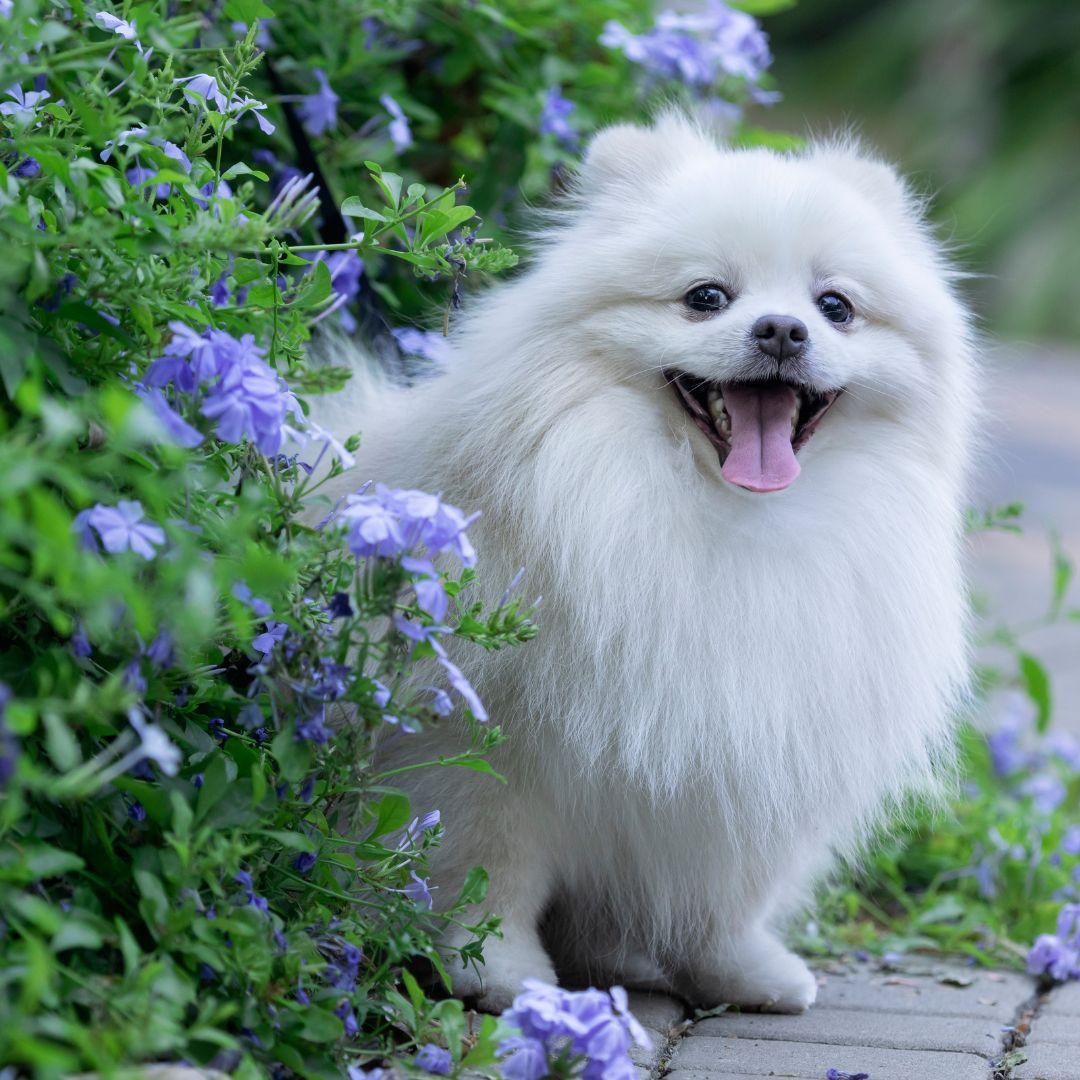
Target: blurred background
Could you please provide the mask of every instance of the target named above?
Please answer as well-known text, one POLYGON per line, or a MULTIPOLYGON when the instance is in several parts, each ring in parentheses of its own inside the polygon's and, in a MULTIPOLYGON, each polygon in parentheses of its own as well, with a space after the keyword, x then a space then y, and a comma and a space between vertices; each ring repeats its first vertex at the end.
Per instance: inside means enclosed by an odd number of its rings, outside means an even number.
MULTIPOLYGON (((772 71, 785 98, 756 117, 764 125, 799 132, 854 128, 905 170, 918 190, 933 196, 932 211, 961 266, 974 275, 965 285, 986 336, 983 449, 974 495, 976 507, 1024 502, 1023 531, 990 530, 974 537, 974 586, 992 625, 1007 612, 1010 625, 1028 627, 1022 646, 1037 654, 1050 673, 1056 724, 1080 732, 1080 623, 1067 617, 1050 620, 1056 549, 1075 562, 1080 556, 1080 2, 1063 0, 807 0, 765 20, 775 56, 772 71)), ((985 646, 984 659, 994 659, 1000 648, 985 646)))

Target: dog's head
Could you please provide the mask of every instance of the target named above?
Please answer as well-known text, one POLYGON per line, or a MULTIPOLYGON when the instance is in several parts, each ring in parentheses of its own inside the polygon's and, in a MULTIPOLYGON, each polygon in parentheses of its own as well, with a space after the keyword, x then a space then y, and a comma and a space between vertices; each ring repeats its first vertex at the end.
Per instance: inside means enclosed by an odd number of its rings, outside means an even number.
POLYGON ((950 274, 922 221, 922 208, 891 168, 845 144, 826 144, 791 153, 723 147, 682 116, 665 116, 653 128, 619 125, 597 134, 586 155, 575 197, 578 208, 568 229, 558 230, 543 262, 553 289, 558 284, 563 314, 578 323, 591 354, 601 357, 616 380, 650 379, 680 403, 695 437, 715 446, 727 481, 753 492, 787 488, 801 471, 798 455, 817 433, 838 428, 846 418, 873 417, 880 423, 924 423, 931 442, 947 424, 940 415, 965 397, 967 321, 949 286, 950 274))

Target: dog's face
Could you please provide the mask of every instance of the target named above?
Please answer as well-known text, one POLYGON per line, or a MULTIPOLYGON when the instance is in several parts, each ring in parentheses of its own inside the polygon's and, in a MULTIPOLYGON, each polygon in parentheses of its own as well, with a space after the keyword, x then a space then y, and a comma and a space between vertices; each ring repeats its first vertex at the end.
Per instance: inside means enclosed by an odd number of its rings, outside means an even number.
POLYGON ((682 122, 668 121, 654 129, 616 128, 598 136, 585 163, 582 197, 589 209, 560 269, 588 340, 628 378, 661 376, 686 412, 687 421, 716 448, 726 480, 753 492, 787 488, 800 472, 799 453, 817 432, 841 421, 829 411, 846 394, 843 412, 864 411, 898 419, 950 381, 939 368, 942 336, 964 337, 964 320, 946 285, 942 268, 910 198, 890 168, 846 151, 827 149, 796 156, 719 149, 682 122))

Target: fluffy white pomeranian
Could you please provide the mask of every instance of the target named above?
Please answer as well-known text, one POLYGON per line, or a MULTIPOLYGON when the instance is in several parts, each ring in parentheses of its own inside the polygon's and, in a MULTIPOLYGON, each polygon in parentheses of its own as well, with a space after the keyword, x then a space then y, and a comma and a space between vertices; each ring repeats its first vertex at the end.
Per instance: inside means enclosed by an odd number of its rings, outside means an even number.
MULTIPOLYGON (((364 431, 357 469, 336 482, 339 495, 369 478, 434 491, 483 518, 472 528, 490 601, 524 565, 524 592, 544 595, 539 637, 525 647, 485 656, 466 671, 507 738, 493 760, 508 784, 460 768, 424 769, 402 775, 418 811, 441 809, 446 839, 433 854, 435 897, 452 897, 469 867, 486 866, 492 885, 484 908, 502 916, 503 938, 488 941, 482 968, 454 968, 455 992, 493 1010, 507 1006, 527 976, 668 989, 692 1001, 800 1012, 815 1000, 815 978, 776 935, 838 853, 851 853, 906 792, 931 785, 948 748, 952 714, 967 685, 966 611, 961 567, 962 503, 973 401, 970 323, 916 201, 889 167, 846 145, 818 145, 794 154, 725 148, 687 118, 668 114, 651 127, 611 126, 592 140, 570 202, 541 237, 530 269, 475 302, 453 338, 454 356, 442 374, 407 390, 376 386, 335 421, 340 431, 364 431)), ((461 750, 461 732, 446 727, 394 739, 384 752, 395 766, 461 750)))

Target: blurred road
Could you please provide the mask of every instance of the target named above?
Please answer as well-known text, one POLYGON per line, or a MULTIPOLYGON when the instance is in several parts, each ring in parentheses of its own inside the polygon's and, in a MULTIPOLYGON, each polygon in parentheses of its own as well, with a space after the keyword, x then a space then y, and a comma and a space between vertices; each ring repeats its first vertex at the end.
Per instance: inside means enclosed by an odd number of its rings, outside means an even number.
MULTIPOLYGON (((1021 500, 1025 505, 1024 534, 982 533, 973 540, 972 576, 977 596, 987 602, 992 622, 1013 625, 1041 617, 1048 609, 1052 579, 1051 531, 1055 531, 1080 572, 1080 353, 1047 346, 999 346, 988 358, 986 445, 975 488, 975 505, 980 508, 1021 500)), ((1080 734, 1080 621, 1034 631, 1023 639, 1026 648, 1042 660, 1051 673, 1055 724, 1080 734)), ((1071 607, 1080 607, 1080 584, 1077 580, 1070 591, 1071 607)), ((1000 658, 1001 654, 987 648, 982 655, 987 659, 1000 658)))

